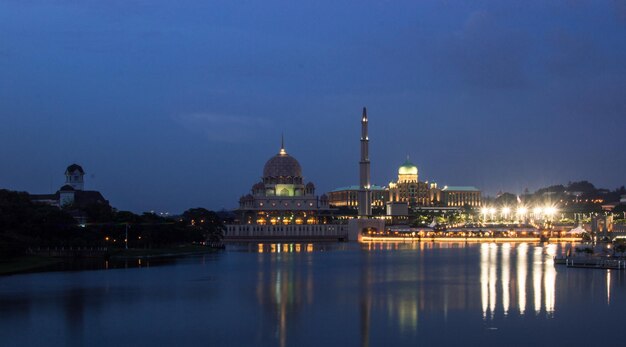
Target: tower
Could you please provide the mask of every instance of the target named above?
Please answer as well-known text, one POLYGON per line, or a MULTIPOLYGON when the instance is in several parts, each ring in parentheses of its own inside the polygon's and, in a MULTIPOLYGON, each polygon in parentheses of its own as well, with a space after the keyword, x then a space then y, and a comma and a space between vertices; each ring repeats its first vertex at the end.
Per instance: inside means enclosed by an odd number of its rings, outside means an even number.
POLYGON ((84 190, 84 171, 81 166, 76 164, 71 164, 73 165, 68 166, 65 172, 66 180, 66 185, 70 185, 74 190, 84 190))
POLYGON ((369 152, 368 121, 366 108, 364 106, 363 110, 361 124, 361 137, 360 141, 361 145, 361 156, 359 164, 360 172, 360 188, 358 194, 358 212, 359 218, 369 218, 372 214, 371 208, 372 198, 372 194, 370 188, 371 185, 370 180, 370 169, 369 152))
POLYGON ((366 109, 364 106, 361 121, 361 156, 359 164, 360 176, 360 185, 358 193, 358 218, 350 219, 348 223, 348 240, 353 241, 363 241, 365 236, 369 236, 385 230, 385 223, 384 219, 380 219, 372 218, 372 195, 370 177, 369 142, 368 131, 368 121, 366 109))

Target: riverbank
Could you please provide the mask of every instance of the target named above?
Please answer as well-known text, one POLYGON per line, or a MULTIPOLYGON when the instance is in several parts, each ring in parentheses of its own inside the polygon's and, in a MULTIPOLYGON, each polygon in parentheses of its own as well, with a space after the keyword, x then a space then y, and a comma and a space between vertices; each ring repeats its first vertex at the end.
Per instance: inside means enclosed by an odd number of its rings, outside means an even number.
POLYGON ((537 243, 545 241, 550 243, 565 242, 582 242, 582 238, 573 237, 563 238, 555 238, 555 237, 544 239, 540 237, 430 237, 408 236, 363 236, 360 242, 459 242, 488 243, 537 243))
POLYGON ((70 265, 74 263, 82 262, 87 259, 94 260, 100 259, 103 261, 107 260, 120 261, 142 259, 162 259, 191 256, 217 252, 219 249, 200 245, 182 245, 182 246, 163 248, 149 249, 117 249, 109 250, 100 257, 96 258, 47 256, 45 255, 25 255, 1 261, 0 262, 0 276, 34 272, 58 271, 60 265, 65 264, 70 265))
POLYGON ((21 273, 32 272, 46 268, 59 263, 63 262, 63 259, 59 258, 34 255, 26 255, 6 260, 0 261, 0 276, 5 275, 9 275, 21 273))
POLYGON ((111 250, 108 254, 109 259, 117 259, 121 260, 128 259, 153 258, 166 258, 188 256, 217 252, 219 249, 200 245, 185 245, 181 246, 167 248, 145 249, 119 249, 111 250))

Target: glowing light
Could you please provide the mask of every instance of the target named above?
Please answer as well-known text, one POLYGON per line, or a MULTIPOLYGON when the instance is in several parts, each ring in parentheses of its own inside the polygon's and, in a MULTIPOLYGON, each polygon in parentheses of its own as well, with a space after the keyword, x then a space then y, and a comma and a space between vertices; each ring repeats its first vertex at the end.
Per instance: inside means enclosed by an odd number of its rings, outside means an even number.
POLYGON ((502 209, 502 213, 506 215, 508 215, 510 213, 511 209, 509 207, 505 207, 502 209))
POLYGON ((489 265, 488 244, 482 243, 480 249, 480 276, 481 296, 481 300, 483 316, 483 320, 487 318, 488 307, 489 293, 489 282, 488 275, 489 265))
POLYGON ((542 273, 541 269, 542 257, 542 247, 535 247, 533 255, 533 267, 532 271, 533 275, 533 291, 534 305, 535 313, 538 314, 541 312, 541 305, 542 273))
POLYGON ((503 310, 505 316, 507 315, 510 307, 510 260, 511 244, 506 243, 501 246, 501 279, 502 301, 503 310))
POLYGON ((540 207, 536 207, 533 209, 533 213, 536 215, 538 215, 542 213, 542 208, 540 207))
POLYGON ((544 213, 549 216, 555 215, 557 211, 555 207, 547 207, 544 209, 544 213))
POLYGON ((484 216, 485 215, 489 213, 489 209, 487 207, 483 207, 481 210, 481 212, 484 216))
POLYGON ((517 247, 517 271, 518 293, 518 305, 520 314, 522 315, 525 313, 526 305, 526 289, 527 267, 527 251, 528 247, 527 244, 523 243, 517 247))
POLYGON ((527 209, 526 207, 519 207, 517 210, 517 214, 522 216, 526 214, 528 210, 527 209))

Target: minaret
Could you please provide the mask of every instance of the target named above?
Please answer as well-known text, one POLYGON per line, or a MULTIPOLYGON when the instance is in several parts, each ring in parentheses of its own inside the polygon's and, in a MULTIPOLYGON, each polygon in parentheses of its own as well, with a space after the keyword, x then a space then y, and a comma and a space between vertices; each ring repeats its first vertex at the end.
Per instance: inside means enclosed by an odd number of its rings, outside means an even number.
POLYGON ((369 140, 368 133, 368 121, 366 109, 364 106, 361 123, 362 126, 361 131, 361 156, 359 165, 360 169, 360 188, 358 194, 358 214, 359 218, 367 218, 372 215, 371 211, 372 195, 370 188, 370 165, 368 149, 369 140))

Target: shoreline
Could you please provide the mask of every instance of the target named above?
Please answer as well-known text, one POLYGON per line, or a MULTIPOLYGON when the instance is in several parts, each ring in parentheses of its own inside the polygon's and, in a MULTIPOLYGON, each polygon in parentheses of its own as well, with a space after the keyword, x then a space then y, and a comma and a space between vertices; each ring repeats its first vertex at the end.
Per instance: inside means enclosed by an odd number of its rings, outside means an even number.
POLYGON ((543 239, 540 237, 520 237, 508 238, 500 237, 502 238, 470 237, 411 237, 389 236, 363 236, 360 242, 459 242, 482 243, 504 243, 508 242, 513 243, 519 243, 523 242, 538 243, 545 242, 549 243, 568 242, 582 242, 582 238, 553 238, 543 239))
POLYGON ((144 259, 148 260, 171 259, 213 253, 217 252, 218 249, 194 245, 189 245, 177 248, 138 249, 131 249, 127 250, 123 249, 115 250, 97 257, 48 256, 44 255, 29 254, 2 261, 0 261, 0 277, 19 274, 49 272, 60 271, 53 266, 79 264, 85 262, 98 262, 117 261, 122 262, 132 260, 137 260, 144 259))

